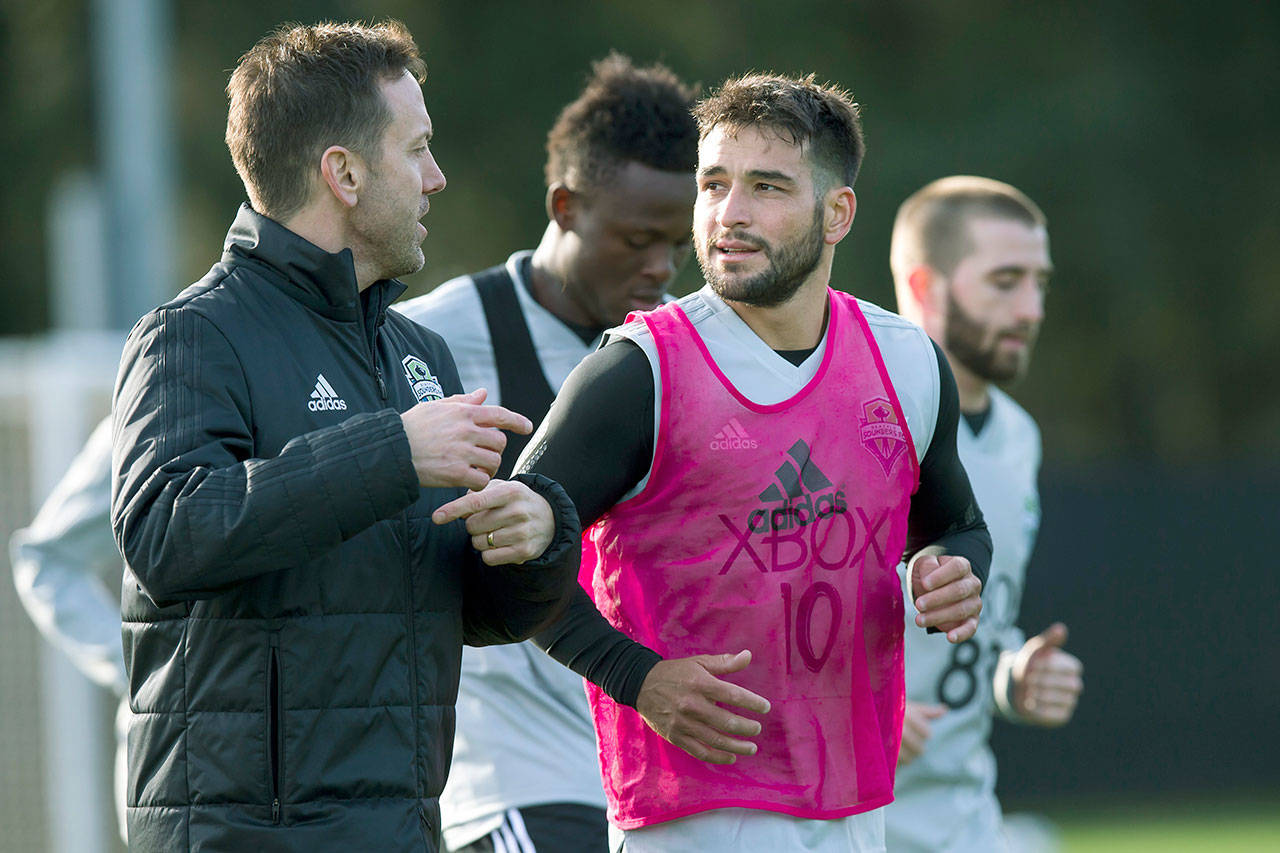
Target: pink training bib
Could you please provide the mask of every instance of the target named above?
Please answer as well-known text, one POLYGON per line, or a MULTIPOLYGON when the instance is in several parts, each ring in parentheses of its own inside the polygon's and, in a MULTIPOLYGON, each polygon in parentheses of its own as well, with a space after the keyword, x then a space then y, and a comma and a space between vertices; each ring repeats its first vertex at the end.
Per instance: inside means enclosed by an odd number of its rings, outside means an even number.
POLYGON ((794 397, 776 405, 760 406, 746 399, 718 369, 693 325, 674 302, 642 316, 658 347, 662 386, 660 427, 650 481, 639 496, 616 506, 584 535, 584 564, 596 566, 588 588, 597 606, 615 627, 668 658, 751 649, 754 658, 748 669, 727 678, 771 700, 755 754, 725 766, 700 762, 655 734, 636 713, 588 685, 611 821, 626 830, 714 808, 747 807, 827 820, 890 803, 904 707, 902 652, 903 605, 895 567, 904 548, 909 502, 918 482, 917 456, 884 364, 855 298, 831 290, 826 356, 813 379, 794 397))

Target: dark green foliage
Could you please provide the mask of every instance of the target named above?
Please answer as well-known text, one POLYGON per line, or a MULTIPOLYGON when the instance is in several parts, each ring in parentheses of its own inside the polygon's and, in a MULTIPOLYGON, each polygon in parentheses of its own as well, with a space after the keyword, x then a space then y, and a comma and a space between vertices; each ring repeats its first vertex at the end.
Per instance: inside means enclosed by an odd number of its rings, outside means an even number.
MULTIPOLYGON (((222 142, 227 74, 243 51, 279 21, 380 16, 401 17, 416 36, 428 66, 426 101, 436 125, 435 150, 450 187, 432 203, 426 269, 408 282, 414 295, 457 273, 489 266, 513 249, 534 245, 544 226, 542 173, 545 135, 561 106, 578 93, 591 61, 616 48, 643 64, 660 59, 684 78, 708 86, 749 69, 816 74, 850 89, 861 104, 869 148, 857 188, 860 205, 853 232, 837 254, 836 285, 891 307, 887 257, 890 226, 899 201, 931 179, 958 171, 1001 178, 1026 191, 1048 214, 1057 274, 1031 380, 1015 392, 1043 424, 1048 455, 1064 461, 1117 453, 1180 460, 1280 454, 1280 231, 1277 76, 1280 65, 1280 6, 1233 1, 1184 3, 838 2, 831 0, 616 3, 300 2, 273 0, 196 0, 174 4, 174 102, 180 174, 178 288, 206 271, 243 193, 222 142)), ((45 223, 48 188, 63 170, 95 165, 93 87, 87 1, 52 0, 0 5, 0 98, 9 186, 0 223, 0 334, 33 333, 47 326, 45 223)), ((698 286, 694 268, 678 280, 682 291, 698 286)))

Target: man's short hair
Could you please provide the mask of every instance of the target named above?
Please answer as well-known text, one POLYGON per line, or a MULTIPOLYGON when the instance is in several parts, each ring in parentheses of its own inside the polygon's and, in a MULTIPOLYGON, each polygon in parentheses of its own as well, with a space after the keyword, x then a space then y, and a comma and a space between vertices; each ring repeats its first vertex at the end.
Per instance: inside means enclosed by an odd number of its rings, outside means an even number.
POLYGON ((638 69, 625 55, 614 52, 594 64, 585 89, 576 99, 564 107, 548 135, 545 174, 548 186, 559 182, 578 192, 606 183, 617 169, 632 161, 658 170, 694 173, 697 157, 697 129, 690 112, 697 93, 661 63, 638 69))
POLYGON ((1007 183, 977 176, 951 176, 931 182, 904 201, 896 216, 892 237, 890 263, 895 276, 906 276, 915 267, 926 265, 949 277, 957 264, 974 250, 969 227, 970 220, 984 218, 1012 220, 1032 227, 1047 227, 1047 220, 1040 208, 1023 193, 1007 183))
POLYGON ((261 40, 241 58, 226 87, 229 103, 226 142, 254 209, 279 221, 297 212, 309 199, 321 153, 332 145, 340 145, 376 161, 382 135, 393 117, 379 87, 385 81, 393 81, 408 71, 422 84, 427 72, 411 34, 401 22, 390 20, 372 25, 326 22, 312 26, 284 25, 261 40))
POLYGON ((753 73, 726 80, 717 90, 697 104, 694 111, 702 139, 717 127, 723 127, 731 136, 747 126, 768 129, 790 144, 805 147, 811 162, 825 180, 817 180, 823 192, 833 186, 854 186, 865 150, 859 106, 848 92, 831 84, 817 84, 813 74, 798 79, 774 74, 753 73))

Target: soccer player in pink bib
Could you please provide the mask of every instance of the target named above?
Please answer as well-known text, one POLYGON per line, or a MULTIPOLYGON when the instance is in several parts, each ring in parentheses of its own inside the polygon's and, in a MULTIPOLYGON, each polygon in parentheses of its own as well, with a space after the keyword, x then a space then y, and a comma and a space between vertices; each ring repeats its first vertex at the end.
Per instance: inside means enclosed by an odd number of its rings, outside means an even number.
POLYGON ((573 372, 517 468, 554 475, 576 502, 584 527, 584 592, 537 641, 555 657, 587 677, 615 850, 881 850, 884 844, 882 807, 891 800, 903 716, 903 603, 895 567, 904 554, 910 556, 916 631, 936 630, 961 643, 976 631, 991 543, 955 449, 958 408, 955 384, 945 359, 918 327, 829 286, 835 247, 850 231, 857 203, 852 187, 864 149, 857 109, 846 92, 805 79, 755 75, 729 81, 695 108, 700 137, 693 239, 707 285, 686 298, 630 319, 573 372))

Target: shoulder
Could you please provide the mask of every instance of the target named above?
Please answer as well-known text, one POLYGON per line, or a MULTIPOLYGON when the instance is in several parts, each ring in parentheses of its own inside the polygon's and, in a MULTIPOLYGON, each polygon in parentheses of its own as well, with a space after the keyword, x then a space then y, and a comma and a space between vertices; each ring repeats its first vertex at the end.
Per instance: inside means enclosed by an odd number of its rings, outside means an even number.
MULTIPOLYGON (((620 338, 629 340, 637 345, 648 354, 652 354, 654 350, 653 332, 650 326, 641 315, 636 315, 634 319, 606 331, 602 342, 607 343, 620 338)), ((665 304, 651 312, 644 313, 672 312, 677 306, 695 328, 714 315, 714 308, 703 299, 697 291, 665 304)))
POLYGON ((273 316, 272 310, 263 310, 263 304, 277 298, 284 299, 278 288, 271 286, 252 265, 234 261, 223 260, 216 264, 200 279, 140 318, 131 333, 131 337, 156 334, 190 340, 200 336, 205 344, 220 338, 229 344, 254 316, 273 316))
POLYGON ((253 274, 220 263, 199 281, 186 288, 169 301, 151 310, 138 319, 129 334, 124 347, 125 360, 140 351, 163 350, 188 350, 198 342, 203 357, 207 357, 209 345, 233 347, 228 332, 240 328, 244 318, 237 294, 253 274))
POLYGON ((473 324, 482 317, 482 307, 472 277, 468 274, 450 279, 424 295, 398 303, 392 308, 418 324, 447 330, 455 323, 473 324))
POLYGON ((1001 431, 1007 442, 1019 444, 1038 459, 1041 451, 1041 435, 1038 425, 1034 419, 1025 409, 1003 390, 993 386, 989 390, 992 400, 993 416, 1001 426, 1001 431))
POLYGON ((938 355, 928 335, 917 325, 896 314, 864 300, 856 300, 879 350, 891 383, 901 405, 920 459, 931 443, 937 422, 941 396, 941 381, 938 355))
POLYGON ((399 311, 400 317, 428 331, 431 339, 442 340, 453 358, 461 364, 484 363, 492 360, 490 337, 482 306, 471 275, 463 275, 445 282, 426 295, 396 304, 387 316, 399 311))
POLYGON ((865 300, 857 299, 857 304, 867 322, 868 326, 888 365, 890 359, 899 362, 915 362, 914 366, 921 369, 932 363, 932 373, 937 374, 937 362, 932 343, 922 328, 897 314, 865 300))

